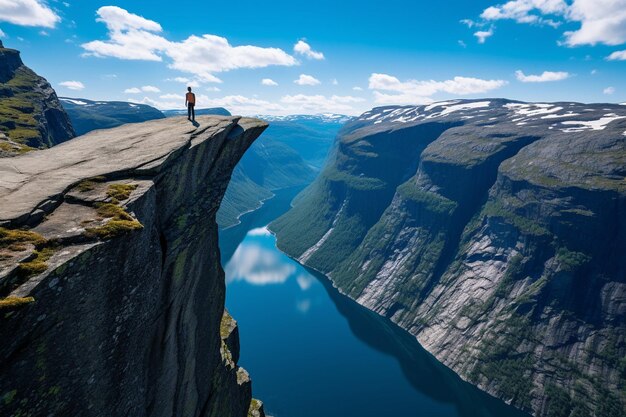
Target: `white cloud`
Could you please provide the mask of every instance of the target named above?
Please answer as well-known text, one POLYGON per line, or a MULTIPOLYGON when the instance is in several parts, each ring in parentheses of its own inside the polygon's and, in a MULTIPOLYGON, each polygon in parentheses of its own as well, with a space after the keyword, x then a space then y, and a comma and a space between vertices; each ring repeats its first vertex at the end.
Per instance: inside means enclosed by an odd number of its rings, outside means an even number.
POLYGON ((294 52, 298 54, 303 55, 310 59, 319 60, 324 60, 325 58, 323 53, 312 50, 311 46, 303 40, 299 40, 294 46, 294 52))
POLYGON ((159 93, 161 90, 157 87, 148 85, 146 86, 141 87, 141 90, 144 92, 155 93, 159 93))
MULTIPOLYGON (((164 94, 169 98, 152 99, 154 98, 145 97, 141 100, 137 99, 130 99, 127 101, 134 103, 150 105, 151 106, 161 110, 180 109, 184 107, 179 95, 177 98, 175 94, 164 94)), ((196 95, 196 99, 198 104, 200 104, 199 108, 212 107, 205 104, 208 100, 208 97, 205 95, 196 95)))
POLYGON ((467 44, 462 40, 458 40, 458 45, 464 48, 468 47, 467 46, 467 44))
POLYGON ((337 79, 334 79, 331 81, 332 85, 339 85, 339 83, 337 79))
POLYGON ((220 92, 221 90, 220 88, 213 86, 211 87, 207 87, 205 90, 209 92, 220 92))
POLYGON ((93 41, 82 44, 87 56, 108 57, 129 60, 163 61, 164 58, 168 58, 170 68, 195 75, 199 82, 222 82, 213 74, 241 68, 259 68, 273 65, 292 66, 297 64, 296 58, 277 48, 267 48, 249 45, 239 46, 231 46, 226 38, 207 34, 200 36, 193 35, 180 42, 170 41, 160 34, 163 30, 160 24, 115 6, 105 6, 97 10, 98 17, 97 21, 102 22, 107 26, 109 39, 102 41, 93 41))
POLYGON ((7 36, 5 32, 1 29, 0 30, 0 37, 6 38, 7 36))
POLYGON ((374 73, 369 77, 369 89, 374 90, 375 102, 381 104, 421 104, 433 102, 431 96, 437 93, 443 92, 456 95, 462 95, 483 93, 497 89, 507 84, 505 80, 487 80, 475 78, 457 76, 450 80, 442 81, 427 80, 427 81, 410 80, 402 82, 397 78, 391 75, 374 73), (391 92, 395 94, 383 93, 380 91, 391 92))
POLYGON ((549 15, 562 15, 567 11, 568 5, 564 0, 513 0, 503 4, 489 7, 482 12, 481 18, 488 21, 493 20, 512 19, 519 23, 548 24, 557 23, 546 19, 542 16, 549 15))
POLYGON ((625 61, 626 59, 626 50, 621 50, 623 51, 618 51, 614 52, 607 57, 606 59, 610 61, 617 61, 615 60, 625 61))
POLYGON ((474 33, 474 35, 478 40, 479 44, 484 44, 487 38, 493 36, 493 28, 491 28, 487 31, 478 31, 474 33))
POLYGON ((0 21, 5 21, 16 25, 54 28, 61 19, 43 0, 0 0, 0 21))
POLYGON ((599 72, 595 69, 594 69, 593 70, 592 69, 590 73, 591 75, 595 75, 599 72))
POLYGON ((200 86, 200 83, 196 80, 190 80, 189 78, 183 77, 174 77, 176 78, 166 79, 166 81, 172 81, 184 84, 189 87, 195 88, 200 86))
POLYGON ((38 35, 49 37, 50 35, 47 31, 43 30, 42 30, 38 32, 40 34, 38 35))
POLYGON ((595 45, 599 43, 609 45, 618 45, 626 42, 626 0, 575 0, 569 9, 567 19, 571 21, 580 22, 581 26, 578 30, 564 33, 566 39, 565 44, 569 46, 590 45, 595 45))
POLYGON ((363 88, 358 86, 356 86, 352 88, 352 90, 357 91, 363 91, 363 88))
MULTIPOLYGON (((338 96, 308 95, 300 94, 298 95, 286 95, 275 101, 268 101, 263 99, 238 95, 232 95, 219 98, 197 97, 197 106, 201 108, 206 107, 225 107, 234 114, 247 115, 276 115, 299 114, 338 113, 353 115, 361 114, 366 108, 354 107, 366 101, 362 98, 347 96, 338 96)), ((162 109, 181 107, 180 103, 160 103, 145 97, 141 102, 145 104, 149 104, 162 109)))
POLYGON ((603 92, 606 95, 611 95, 615 93, 616 89, 613 87, 608 87, 604 89, 603 92))
POLYGON ((166 53, 173 61, 170 67, 185 72, 195 74, 203 80, 216 82, 218 80, 211 73, 222 72, 242 68, 260 68, 274 65, 289 66, 296 65, 296 59, 277 48, 265 48, 253 46, 231 46, 225 38, 213 35, 203 35, 202 37, 192 36, 168 49, 166 53))
POLYGON ((160 36, 145 30, 129 30, 127 31, 115 31, 109 32, 110 39, 106 41, 93 41, 80 45, 87 51, 83 56, 110 57, 127 60, 131 60, 162 61, 162 54, 170 45, 169 41, 160 36))
POLYGON ((267 78, 263 79, 262 78, 261 84, 265 86, 277 86, 278 84, 278 83, 271 79, 267 78))
POLYGON ((478 26, 480 25, 476 22, 470 19, 464 19, 459 22, 465 25, 469 28, 473 28, 474 26, 478 26))
POLYGON ((294 80, 294 84, 295 83, 302 86, 308 85, 306 86, 313 86, 321 84, 321 82, 313 76, 305 74, 301 74, 297 80, 294 80))
POLYGON ((526 75, 523 71, 519 70, 515 73, 517 80, 526 83, 533 83, 549 82, 565 80, 571 76, 568 72, 559 72, 545 71, 541 74, 537 75, 526 75))
POLYGON ((374 91, 375 103, 379 104, 390 105, 409 105, 426 104, 431 103, 434 101, 432 98, 425 96, 420 96, 413 94, 409 92, 396 94, 392 94, 382 93, 378 91, 374 91))
POLYGON ((567 2, 563 0, 512 0, 505 3, 489 7, 482 12, 481 17, 484 22, 508 19, 524 24, 545 24, 556 28, 565 23, 576 23, 581 26, 576 30, 563 32, 564 40, 563 45, 570 46, 605 44, 610 45, 618 45, 626 42, 626 0, 574 0, 567 2))
POLYGON ((280 103, 284 106, 285 113, 300 113, 311 114, 331 112, 334 113, 345 113, 354 114, 355 110, 353 104, 365 102, 363 98, 348 96, 339 96, 335 95, 328 97, 321 95, 309 95, 299 94, 297 95, 288 95, 284 96, 280 99, 280 103))
POLYGON ((148 85, 147 86, 143 86, 139 88, 135 87, 126 89, 123 93, 130 94, 137 94, 143 92, 154 93, 158 93, 162 91, 157 87, 148 85))
POLYGON ((220 98, 208 99, 206 106, 209 107, 224 107, 235 114, 247 115, 268 114, 285 114, 285 109, 280 104, 256 98, 251 98, 240 95, 231 95, 220 98))
POLYGON ((59 85, 71 90, 79 91, 84 89, 86 87, 85 86, 82 82, 78 81, 64 81, 59 83, 59 85))
POLYGON ((159 97, 160 99, 169 100, 184 100, 185 98, 185 97, 179 94, 176 94, 171 93, 167 94, 161 95, 159 97))
POLYGON ((104 23, 110 32, 120 32, 128 30, 145 30, 151 32, 161 32, 162 28, 161 25, 154 21, 146 19, 138 15, 130 13, 124 9, 116 6, 105 6, 98 9, 96 13, 100 17, 95 20, 104 23))

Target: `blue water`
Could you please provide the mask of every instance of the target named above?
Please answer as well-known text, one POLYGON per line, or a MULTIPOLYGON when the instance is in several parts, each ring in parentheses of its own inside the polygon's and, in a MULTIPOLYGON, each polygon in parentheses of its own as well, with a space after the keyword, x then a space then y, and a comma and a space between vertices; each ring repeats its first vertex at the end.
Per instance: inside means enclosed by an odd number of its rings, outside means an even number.
POLYGON ((526 416, 471 386, 440 364, 406 332, 339 293, 325 277, 302 266, 276 249, 275 239, 266 228, 256 226, 287 210, 291 194, 286 192, 238 227, 222 233, 220 239, 226 250, 222 249, 227 281, 227 307, 240 325, 241 351, 240 364, 252 375, 254 396, 264 401, 267 413, 274 417, 350 417, 420 416, 429 417, 478 416, 526 416))

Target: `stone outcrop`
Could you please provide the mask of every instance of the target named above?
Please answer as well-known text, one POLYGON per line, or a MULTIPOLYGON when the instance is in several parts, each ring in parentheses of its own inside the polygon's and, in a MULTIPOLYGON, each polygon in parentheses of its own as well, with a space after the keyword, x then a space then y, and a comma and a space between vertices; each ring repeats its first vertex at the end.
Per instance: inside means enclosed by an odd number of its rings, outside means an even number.
POLYGON ((262 415, 260 401, 252 400, 250 379, 246 371, 238 366, 238 336, 236 324, 224 310, 225 283, 220 261, 215 216, 235 165, 267 125, 257 119, 201 116, 196 127, 181 118, 159 120, 93 132, 49 149, 0 160, 0 372, 0 416, 179 416, 218 417, 262 415))
POLYGON ((277 233, 279 247, 302 262, 329 275, 339 289, 373 311, 387 317, 416 336, 420 343, 443 363, 484 390, 538 416, 626 416, 626 258, 626 228, 626 106, 611 104, 525 103, 494 99, 435 103, 428 106, 387 107, 371 110, 345 127, 330 161, 316 182, 298 198, 293 209, 269 227, 277 233))
POLYGON ((35 73, 22 62, 19 51, 7 48, 0 41, 0 133, 4 133, 9 140, 0 138, 0 156, 13 156, 37 148, 51 147, 74 137, 75 135, 72 125, 57 97, 55 92, 47 81, 35 73))

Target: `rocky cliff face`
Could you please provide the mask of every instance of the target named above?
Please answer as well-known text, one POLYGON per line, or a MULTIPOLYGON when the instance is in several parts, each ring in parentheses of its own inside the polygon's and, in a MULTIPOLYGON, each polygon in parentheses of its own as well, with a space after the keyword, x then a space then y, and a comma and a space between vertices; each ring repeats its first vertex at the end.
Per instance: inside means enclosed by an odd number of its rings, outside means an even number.
POLYGON ((215 216, 235 164, 267 125, 257 119, 201 116, 197 128, 181 118, 160 120, 94 132, 52 148, 0 161, 0 338, 0 415, 25 416, 229 416, 264 415, 260 401, 252 400, 249 374, 238 366, 238 336, 236 324, 224 309, 225 282, 220 262, 215 216))
POLYGON ((5 48, 0 41, 0 133, 4 133, 8 138, 0 138, 0 152, 0 156, 10 156, 28 151, 32 148, 41 148, 53 146, 74 137, 75 133, 69 120, 54 91, 48 82, 23 64, 19 51, 5 48))
POLYGON ((429 106, 379 108, 366 113, 343 130, 332 159, 318 180, 299 198, 294 209, 270 226, 277 234, 280 247, 304 263, 328 274, 341 291, 411 332, 427 350, 470 382, 518 407, 541 416, 626 416, 626 295, 626 226, 626 107, 617 105, 587 105, 574 103, 532 104, 499 100, 439 102, 429 106))

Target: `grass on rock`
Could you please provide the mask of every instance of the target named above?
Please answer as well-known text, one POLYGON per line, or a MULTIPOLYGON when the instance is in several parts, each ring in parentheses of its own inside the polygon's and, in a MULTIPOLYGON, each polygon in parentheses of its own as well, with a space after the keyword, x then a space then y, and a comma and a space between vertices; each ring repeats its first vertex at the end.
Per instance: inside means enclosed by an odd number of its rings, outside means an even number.
POLYGON ((48 269, 47 261, 53 256, 56 251, 56 247, 46 247, 41 249, 34 252, 35 257, 32 260, 20 263, 18 266, 18 275, 22 277, 22 278, 26 278, 43 273, 48 269))
POLYGON ((9 309, 18 307, 32 303, 36 300, 32 297, 15 297, 11 296, 0 300, 0 309, 9 309))
POLYGON ((101 203, 96 205, 98 215, 103 219, 110 219, 108 222, 101 226, 92 228, 87 228, 86 231, 87 236, 94 237, 101 239, 110 239, 134 230, 138 230, 143 228, 143 225, 121 207, 115 204, 109 203, 101 203))
POLYGON ((25 244, 31 244, 37 247, 44 245, 46 243, 46 239, 39 234, 31 231, 15 229, 9 229, 0 227, 0 249, 7 249, 13 251, 22 251, 26 249, 25 244))
POLYGON ((106 178, 101 176, 91 178, 81 181, 76 187, 79 192, 88 192, 94 190, 96 186, 96 184, 102 182, 106 180, 106 178))
POLYGON ((107 196, 111 198, 115 202, 123 201, 128 199, 133 191, 137 188, 138 184, 129 184, 115 183, 117 184, 112 184, 108 187, 107 192, 107 196))

